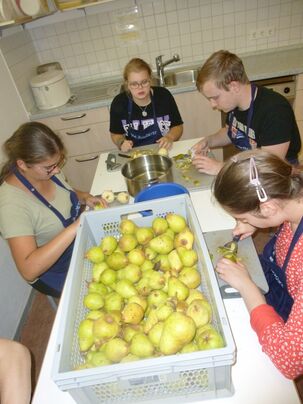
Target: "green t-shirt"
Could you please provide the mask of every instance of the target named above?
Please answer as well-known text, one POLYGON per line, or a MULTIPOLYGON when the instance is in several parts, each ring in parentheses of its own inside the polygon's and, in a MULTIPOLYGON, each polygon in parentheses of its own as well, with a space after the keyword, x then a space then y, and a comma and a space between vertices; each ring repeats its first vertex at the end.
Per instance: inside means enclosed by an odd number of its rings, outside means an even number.
MULTIPOLYGON (((26 192, 21 189, 4 182, 0 187, 0 233, 4 239, 21 236, 34 236, 38 247, 43 245, 52 239, 63 230, 63 226, 59 218, 35 196, 26 192)), ((70 192, 54 183, 56 187, 54 200, 50 202, 66 219, 70 217, 71 202, 70 199, 70 192)), ((63 174, 56 175, 67 188, 72 189, 65 181, 63 174)))

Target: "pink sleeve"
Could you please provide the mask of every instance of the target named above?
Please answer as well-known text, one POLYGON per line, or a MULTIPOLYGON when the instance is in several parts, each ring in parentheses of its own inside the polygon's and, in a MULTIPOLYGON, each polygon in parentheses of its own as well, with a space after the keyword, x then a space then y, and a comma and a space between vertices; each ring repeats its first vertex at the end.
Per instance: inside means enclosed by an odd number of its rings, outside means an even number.
POLYGON ((284 322, 282 318, 277 314, 272 306, 265 304, 263 304, 256 307, 256 308, 251 311, 250 318, 250 322, 252 327, 257 334, 259 339, 262 338, 263 333, 266 327, 267 327, 277 322, 284 324, 284 322))

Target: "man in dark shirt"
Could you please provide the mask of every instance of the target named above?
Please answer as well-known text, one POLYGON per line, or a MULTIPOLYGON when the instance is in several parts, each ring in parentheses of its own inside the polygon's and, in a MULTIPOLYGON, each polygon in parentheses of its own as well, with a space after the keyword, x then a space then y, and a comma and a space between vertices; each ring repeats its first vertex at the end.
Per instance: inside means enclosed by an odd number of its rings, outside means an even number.
POLYGON ((238 56, 227 51, 221 50, 210 56, 199 72, 197 79, 197 88, 209 101, 213 108, 227 113, 226 125, 216 133, 200 140, 193 148, 195 155, 193 163, 200 172, 216 175, 220 170, 223 163, 206 156, 208 150, 215 147, 221 147, 233 143, 240 151, 259 148, 269 151, 295 164, 301 147, 301 141, 299 131, 295 119, 294 113, 288 101, 281 95, 269 89, 262 87, 258 87, 249 81, 242 62, 238 56))

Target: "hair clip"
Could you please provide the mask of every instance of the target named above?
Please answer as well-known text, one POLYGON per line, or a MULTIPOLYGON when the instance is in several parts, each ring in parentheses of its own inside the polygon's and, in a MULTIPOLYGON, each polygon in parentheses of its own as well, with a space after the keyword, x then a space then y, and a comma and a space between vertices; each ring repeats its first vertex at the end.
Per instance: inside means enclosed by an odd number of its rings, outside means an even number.
POLYGON ((258 173, 254 158, 252 156, 250 159, 249 175, 250 173, 250 185, 251 183, 254 187, 255 185, 257 195, 260 202, 264 202, 268 200, 268 197, 265 190, 261 184, 259 180, 258 173))
POLYGON ((237 163, 238 161, 237 157, 236 156, 232 156, 230 159, 232 162, 237 163))

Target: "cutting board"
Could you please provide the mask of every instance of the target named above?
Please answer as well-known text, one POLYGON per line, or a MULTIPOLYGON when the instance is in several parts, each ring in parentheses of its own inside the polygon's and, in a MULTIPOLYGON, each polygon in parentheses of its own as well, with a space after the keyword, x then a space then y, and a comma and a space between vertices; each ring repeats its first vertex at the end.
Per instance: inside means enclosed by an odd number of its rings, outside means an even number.
MULTIPOLYGON (((175 154, 170 150, 169 155, 173 163, 172 168, 172 172, 173 182, 180 184, 187 188, 190 192, 194 191, 198 191, 206 189, 210 189, 214 178, 214 176, 202 173, 199 173, 195 167, 191 165, 185 172, 178 168, 174 159, 175 154)), ((153 144, 149 145, 138 147, 129 152, 125 153, 115 150, 111 152, 115 157, 115 162, 120 165, 113 170, 108 171, 114 171, 121 170, 122 166, 130 159, 126 157, 119 156, 120 153, 131 156, 134 150, 152 150, 156 155, 158 150, 158 145, 153 144)), ((184 154, 188 152, 187 150, 184 150, 184 154)))
MULTIPOLYGON (((268 292, 268 285, 253 242, 252 237, 247 238, 238 242, 238 256, 242 261, 248 270, 252 279, 259 288, 263 294, 268 292)), ((218 260, 221 256, 217 251, 218 247, 223 245, 232 239, 232 230, 223 230, 219 231, 209 232, 203 234, 209 251, 214 268, 218 260)), ((236 290, 232 288, 217 275, 220 290, 223 298, 239 297, 240 295, 236 290)))

